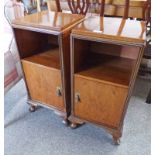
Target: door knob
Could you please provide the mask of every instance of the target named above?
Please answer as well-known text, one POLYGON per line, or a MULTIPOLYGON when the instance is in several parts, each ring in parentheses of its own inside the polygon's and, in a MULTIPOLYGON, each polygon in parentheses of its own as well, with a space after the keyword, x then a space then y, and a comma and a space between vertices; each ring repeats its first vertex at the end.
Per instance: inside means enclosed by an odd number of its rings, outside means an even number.
POLYGON ((80 94, 79 93, 75 93, 75 103, 79 103, 81 101, 80 96, 80 94))
POLYGON ((60 87, 56 87, 56 95, 59 97, 63 96, 62 95, 61 88, 60 87))

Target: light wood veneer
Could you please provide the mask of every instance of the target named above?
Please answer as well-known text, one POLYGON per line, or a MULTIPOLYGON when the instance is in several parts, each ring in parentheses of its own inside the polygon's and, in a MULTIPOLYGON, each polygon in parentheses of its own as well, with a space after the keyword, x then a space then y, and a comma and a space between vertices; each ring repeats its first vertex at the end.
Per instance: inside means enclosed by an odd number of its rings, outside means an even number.
POLYGON ((23 70, 23 76, 25 80, 27 88, 28 94, 28 102, 31 106, 31 112, 37 104, 49 108, 53 109, 63 117, 65 123, 68 123, 67 118, 70 114, 71 109, 70 88, 70 34, 72 28, 84 19, 84 16, 80 15, 75 15, 58 12, 47 11, 44 11, 29 15, 25 17, 17 19, 12 22, 13 29, 20 57, 23 70))
POLYGON ((145 42, 146 36, 146 31, 145 22, 143 21, 127 20, 120 18, 104 17, 100 17, 96 15, 96 16, 89 17, 89 18, 81 23, 75 28, 73 29, 72 34, 74 34, 92 37, 97 37, 98 39, 100 38, 105 40, 106 38, 109 42, 111 40, 121 42, 125 42, 138 44, 142 44, 145 42))
POLYGON ((71 88, 72 106, 71 115, 68 119, 72 122, 71 127, 75 127, 79 124, 86 122, 92 123, 100 126, 105 128, 113 137, 114 143, 119 144, 122 135, 123 123, 129 100, 131 96, 139 66, 142 58, 143 52, 145 46, 146 32, 146 27, 144 22, 126 20, 119 18, 103 17, 95 16, 91 16, 82 22, 78 25, 72 30, 71 39, 71 88))

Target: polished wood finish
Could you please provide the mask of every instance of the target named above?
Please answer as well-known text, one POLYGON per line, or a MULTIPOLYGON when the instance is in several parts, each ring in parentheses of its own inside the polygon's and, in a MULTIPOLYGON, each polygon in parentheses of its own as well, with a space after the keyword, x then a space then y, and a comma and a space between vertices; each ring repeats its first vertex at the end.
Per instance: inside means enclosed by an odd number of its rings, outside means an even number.
POLYGON ((77 26, 72 30, 71 39, 71 93, 72 101, 71 99, 72 106, 71 115, 69 119, 72 123, 71 127, 76 127, 76 124, 82 124, 83 122, 87 122, 95 124, 105 128, 112 136, 115 144, 120 144, 120 138, 122 135, 123 125, 124 119, 128 105, 129 100, 131 96, 135 81, 142 57, 145 45, 145 34, 146 26, 144 22, 126 20, 122 18, 122 19, 107 17, 92 16, 88 18, 77 26))
POLYGON ((71 26, 77 22, 78 21, 84 18, 82 15, 70 14, 59 12, 45 11, 41 11, 43 12, 40 12, 26 16, 22 18, 17 19, 12 22, 12 25, 17 27, 19 24, 20 28, 21 26, 26 27, 27 27, 28 30, 28 27, 33 28, 37 28, 46 30, 50 31, 51 30, 61 32, 67 28, 71 26))
POLYGON ((97 124, 101 124, 106 125, 113 128, 117 128, 119 125, 119 121, 120 123, 121 116, 125 102, 126 97, 128 88, 124 88, 101 82, 96 81, 75 75, 74 79, 75 81, 74 92, 75 90, 74 105, 74 115, 86 120, 94 122, 97 124), (79 93, 80 100, 76 102, 76 95, 79 93))
POLYGON ((27 16, 27 17, 14 20, 12 24, 21 62, 23 70, 23 75, 26 83, 28 94, 28 102, 32 107, 31 109, 35 109, 33 107, 39 105, 49 108, 54 109, 56 113, 62 116, 64 120, 63 122, 68 122, 66 121, 71 109, 70 92, 70 40, 69 42, 71 30, 73 27, 84 19, 84 16, 80 15, 75 15, 58 12, 43 11, 43 12, 38 13, 27 16))
MULTIPOLYGON (((26 80, 30 94, 32 100, 46 104, 46 105, 55 107, 59 110, 65 111, 66 112, 64 103, 63 102, 63 95, 57 95, 58 88, 60 88, 61 90, 59 91, 62 91, 61 77, 61 71, 51 67, 46 67, 47 63, 46 61, 44 65, 40 65, 40 63, 36 63, 36 61, 41 61, 41 60, 38 56, 38 60, 36 60, 37 58, 37 56, 33 56, 36 58, 31 57, 27 59, 22 60, 23 68, 26 80)), ((43 64, 44 62, 42 62, 43 64)), ((52 62, 52 59, 51 60, 52 62)))
POLYGON ((103 40, 101 39, 105 39, 109 41, 111 40, 119 42, 126 42, 136 44, 142 44, 145 42, 146 36, 146 31, 145 22, 141 21, 127 20, 121 18, 103 17, 95 16, 91 16, 93 17, 90 17, 86 20, 81 23, 73 29, 72 33, 74 34, 91 37, 97 38, 103 40))

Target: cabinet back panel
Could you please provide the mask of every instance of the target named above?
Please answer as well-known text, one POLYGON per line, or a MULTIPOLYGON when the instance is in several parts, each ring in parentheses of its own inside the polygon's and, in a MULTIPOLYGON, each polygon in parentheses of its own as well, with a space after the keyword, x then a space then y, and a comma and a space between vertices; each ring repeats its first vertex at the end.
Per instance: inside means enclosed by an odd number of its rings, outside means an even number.
POLYGON ((53 45, 58 45, 58 37, 54 35, 48 35, 48 43, 55 44, 53 45))
POLYGON ((94 42, 90 42, 91 45, 90 46, 91 51, 94 52, 98 53, 102 53, 115 56, 123 57, 132 59, 136 59, 138 58, 138 54, 140 49, 139 47, 127 46, 117 45, 104 43, 94 42))

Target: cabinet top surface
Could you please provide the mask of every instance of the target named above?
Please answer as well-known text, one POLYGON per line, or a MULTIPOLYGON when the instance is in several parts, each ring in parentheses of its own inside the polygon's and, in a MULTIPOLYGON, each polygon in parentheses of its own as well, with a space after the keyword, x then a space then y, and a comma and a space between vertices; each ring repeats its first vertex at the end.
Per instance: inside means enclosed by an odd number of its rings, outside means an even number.
POLYGON ((80 15, 70 14, 59 12, 46 11, 42 11, 34 14, 28 15, 24 17, 16 19, 12 22, 12 26, 16 25, 16 27, 21 26, 44 29, 56 31, 62 31, 66 28, 74 24, 80 20, 84 18, 84 16, 80 15))
POLYGON ((72 34, 75 35, 73 34, 81 35, 85 37, 92 37, 104 39, 108 39, 112 41, 119 41, 135 43, 144 43, 146 38, 146 26, 144 21, 126 20, 121 18, 103 17, 95 16, 91 16, 79 24, 72 30, 72 34))

